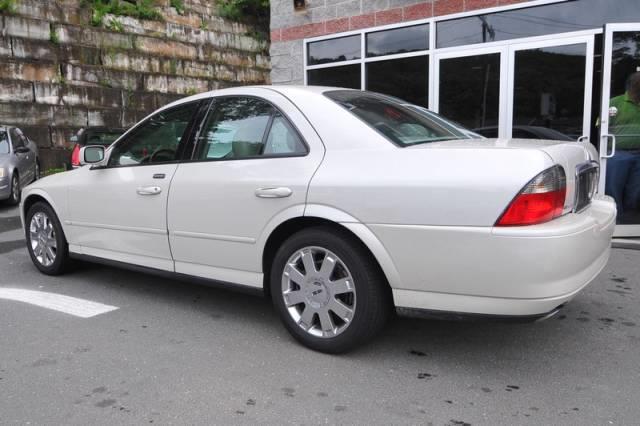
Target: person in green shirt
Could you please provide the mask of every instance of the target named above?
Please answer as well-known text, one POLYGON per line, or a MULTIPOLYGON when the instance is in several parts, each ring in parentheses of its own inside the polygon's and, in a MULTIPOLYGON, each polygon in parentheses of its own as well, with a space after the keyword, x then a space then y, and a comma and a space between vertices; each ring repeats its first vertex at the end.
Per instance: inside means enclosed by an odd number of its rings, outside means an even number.
POLYGON ((609 117, 610 115, 609 132, 616 136, 615 155, 607 161, 605 193, 615 199, 618 209, 618 219, 623 219, 625 214, 637 212, 640 217, 640 72, 635 72, 627 79, 627 89, 625 94, 612 98, 610 102, 609 117))

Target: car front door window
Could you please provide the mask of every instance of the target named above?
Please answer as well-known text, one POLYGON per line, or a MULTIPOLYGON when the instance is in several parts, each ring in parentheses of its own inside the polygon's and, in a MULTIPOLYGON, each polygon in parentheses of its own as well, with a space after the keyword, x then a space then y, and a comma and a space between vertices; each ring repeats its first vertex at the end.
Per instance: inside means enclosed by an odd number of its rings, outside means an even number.
POLYGON ((127 166, 173 162, 178 160, 178 147, 193 116, 197 110, 199 103, 194 102, 182 105, 159 112, 147 120, 135 129, 113 148, 108 165, 112 167, 121 166, 127 166))
POLYGON ((24 147, 25 146, 23 137, 21 133, 18 129, 14 128, 10 130, 12 147, 14 152, 20 148, 24 147))

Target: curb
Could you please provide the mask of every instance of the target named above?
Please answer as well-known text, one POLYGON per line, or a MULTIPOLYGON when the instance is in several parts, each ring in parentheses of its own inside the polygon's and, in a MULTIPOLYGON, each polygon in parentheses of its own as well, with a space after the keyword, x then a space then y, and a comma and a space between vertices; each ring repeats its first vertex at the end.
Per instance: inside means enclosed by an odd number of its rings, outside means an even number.
POLYGON ((636 250, 640 250, 640 239, 630 239, 614 238, 612 241, 612 248, 627 249, 636 250))

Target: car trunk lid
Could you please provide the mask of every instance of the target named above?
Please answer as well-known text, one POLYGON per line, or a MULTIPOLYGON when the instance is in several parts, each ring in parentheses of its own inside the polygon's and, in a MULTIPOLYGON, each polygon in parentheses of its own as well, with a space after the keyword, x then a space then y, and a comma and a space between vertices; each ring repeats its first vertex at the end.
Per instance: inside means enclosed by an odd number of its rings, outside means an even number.
POLYGON ((437 142, 415 145, 407 148, 412 149, 511 149, 524 150, 528 149, 542 151, 548 155, 554 163, 562 166, 566 174, 567 191, 565 203, 565 213, 572 210, 577 206, 579 210, 584 208, 590 201, 591 186, 597 182, 598 164, 598 154, 594 147, 588 143, 569 141, 521 139, 472 139, 468 140, 456 140, 437 142), (596 173, 595 178, 592 173, 596 173))

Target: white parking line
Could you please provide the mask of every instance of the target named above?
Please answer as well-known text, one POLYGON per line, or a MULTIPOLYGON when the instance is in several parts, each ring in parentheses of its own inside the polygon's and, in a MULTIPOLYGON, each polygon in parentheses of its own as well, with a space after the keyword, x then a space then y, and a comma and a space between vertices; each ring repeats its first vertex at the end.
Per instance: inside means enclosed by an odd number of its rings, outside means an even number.
POLYGON ((68 296, 45 292, 13 288, 0 288, 0 299, 3 299, 22 302, 48 309, 57 311, 83 318, 88 318, 119 309, 117 307, 103 304, 91 301, 68 296))

